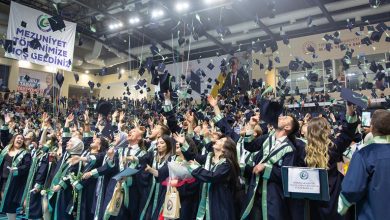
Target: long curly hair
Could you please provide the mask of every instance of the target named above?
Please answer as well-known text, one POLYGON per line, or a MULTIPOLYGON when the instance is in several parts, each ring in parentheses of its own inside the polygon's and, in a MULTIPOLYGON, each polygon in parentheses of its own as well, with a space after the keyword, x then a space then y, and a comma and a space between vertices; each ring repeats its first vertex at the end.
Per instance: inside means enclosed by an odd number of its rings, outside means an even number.
POLYGON ((307 144, 305 149, 306 153, 305 161, 308 167, 319 168, 328 168, 329 156, 328 150, 331 143, 329 136, 331 129, 330 125, 326 119, 321 117, 316 117, 311 120, 308 124, 307 133, 307 144))

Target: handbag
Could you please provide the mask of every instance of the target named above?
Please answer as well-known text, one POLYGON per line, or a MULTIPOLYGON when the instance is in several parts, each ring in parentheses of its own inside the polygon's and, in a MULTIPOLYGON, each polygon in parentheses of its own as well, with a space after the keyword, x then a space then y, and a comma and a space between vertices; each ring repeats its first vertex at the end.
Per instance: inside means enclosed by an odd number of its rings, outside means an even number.
POLYGON ((112 216, 118 216, 123 200, 123 196, 122 185, 119 181, 116 185, 113 195, 108 205, 107 210, 107 214, 111 215, 112 216))
POLYGON ((170 186, 168 186, 168 188, 167 192, 165 196, 165 199, 163 211, 163 217, 165 218, 172 219, 176 219, 180 218, 180 208, 181 208, 179 192, 178 192, 176 187, 170 186))

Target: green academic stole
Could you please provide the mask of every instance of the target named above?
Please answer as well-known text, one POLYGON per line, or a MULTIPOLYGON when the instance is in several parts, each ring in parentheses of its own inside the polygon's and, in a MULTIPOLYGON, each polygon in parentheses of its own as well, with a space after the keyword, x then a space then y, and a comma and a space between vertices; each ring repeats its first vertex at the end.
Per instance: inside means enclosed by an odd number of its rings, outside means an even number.
POLYGON ((38 149, 36 152, 37 152, 33 158, 32 164, 29 170, 29 172, 27 180, 27 186, 24 191, 22 198, 22 200, 23 202, 26 197, 26 212, 25 216, 28 217, 29 217, 29 208, 31 192, 29 191, 32 189, 34 180, 35 173, 39 166, 38 165, 41 160, 46 154, 46 153, 38 149))
MULTIPOLYGON (((133 182, 133 177, 131 176, 129 177, 127 177, 125 182, 122 183, 122 188, 123 188, 125 193, 124 196, 124 205, 127 209, 129 206, 129 199, 130 201, 129 194, 129 187, 131 187, 133 182)), ((143 156, 146 153, 140 149, 138 149, 134 156, 139 157, 143 156)), ((128 167, 135 169, 138 164, 138 161, 136 161, 129 163, 128 167)))
MULTIPOLYGON (((265 163, 265 169, 263 174, 262 193, 262 210, 263 220, 268 220, 267 209, 267 188, 268 180, 270 176, 272 169, 273 164, 278 161, 286 154, 293 151, 292 147, 288 143, 284 143, 279 147, 275 149, 271 150, 272 146, 272 139, 275 132, 272 132, 265 142, 263 144, 263 158, 259 163, 265 163)), ((255 185, 254 192, 247 207, 246 207, 242 216, 241 215, 241 220, 246 219, 252 210, 255 197, 255 193, 259 184, 260 180, 260 176, 256 175, 255 185)))
MULTIPOLYGON (((17 167, 18 165, 26 154, 28 153, 27 150, 21 149, 15 157, 13 158, 12 163, 12 168, 17 167)), ((10 172, 7 178, 6 184, 4 190, 5 188, 3 195, 3 201, 4 201, 5 197, 6 198, 9 187, 9 186, 14 175, 10 172)), ((3 202, 1 202, 0 209, 1 213, 3 210, 4 206, 4 202, 3 202)), ((3 159, 6 154, 4 154, 4 156, 2 151, 2 155, 1 161, 1 163, 3 159)), ((8 154, 9 148, 3 150, 3 151, 7 151, 8 154)))
MULTIPOLYGON (((197 213, 196 218, 196 220, 203 220, 205 215, 206 215, 206 220, 210 220, 210 215, 209 196, 209 191, 211 184, 212 183, 203 183, 202 186, 201 199, 199 204, 197 213)), ((207 154, 206 160, 205 167, 204 167, 206 170, 215 171, 218 166, 227 161, 225 158, 219 160, 219 161, 215 166, 211 167, 211 162, 213 154, 212 152, 211 152, 207 154)))

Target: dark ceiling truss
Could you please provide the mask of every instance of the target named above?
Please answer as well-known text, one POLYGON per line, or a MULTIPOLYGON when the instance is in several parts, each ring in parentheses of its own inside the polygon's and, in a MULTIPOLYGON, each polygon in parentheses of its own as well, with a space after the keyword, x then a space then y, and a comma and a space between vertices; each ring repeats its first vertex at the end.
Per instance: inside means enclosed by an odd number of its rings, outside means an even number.
POLYGON ((335 23, 335 22, 333 18, 329 12, 326 8, 322 0, 314 0, 319 8, 320 8, 323 13, 328 20, 331 24, 335 23))

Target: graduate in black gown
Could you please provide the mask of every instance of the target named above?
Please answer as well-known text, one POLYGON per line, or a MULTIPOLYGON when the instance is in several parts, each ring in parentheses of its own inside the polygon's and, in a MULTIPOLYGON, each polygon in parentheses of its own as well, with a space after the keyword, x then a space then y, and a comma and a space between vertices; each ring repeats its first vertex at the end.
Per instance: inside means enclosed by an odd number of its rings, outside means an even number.
POLYGON ((343 153, 352 142, 358 123, 358 118, 354 111, 354 107, 350 105, 347 105, 347 112, 346 116, 347 122, 335 139, 330 136, 331 127, 326 118, 318 117, 311 119, 308 124, 307 133, 307 143, 305 149, 305 154, 304 161, 308 167, 322 168, 327 169, 329 185, 330 201, 326 202, 322 202, 310 201, 310 209, 311 219, 319 219, 324 220, 328 219, 337 220, 341 220, 345 219, 345 216, 341 216, 337 211, 337 204, 341 189, 341 185, 343 178, 343 174, 338 171, 337 167, 337 163, 342 161, 343 153))
POLYGON ((236 143, 229 137, 220 138, 213 146, 213 151, 205 155, 195 154, 187 149, 189 149, 188 144, 183 136, 175 136, 175 140, 181 144, 181 150, 186 160, 190 161, 190 165, 188 168, 194 178, 202 183, 200 200, 197 211, 196 219, 212 219, 210 220, 224 219, 231 220, 236 219, 236 208, 234 204, 235 193, 239 184, 239 165, 237 159, 236 143))
POLYGON ((24 143, 24 137, 20 134, 16 134, 10 141, 8 145, 1 151, 0 156, 0 162, 1 178, 0 182, 1 190, 1 197, 0 212, 7 213, 8 219, 16 219, 16 209, 22 205, 22 198, 28 176, 29 168, 31 164, 31 154, 28 152, 24 143))
POLYGON ((72 182, 73 182, 75 178, 80 176, 82 167, 82 163, 78 163, 74 165, 69 161, 75 156, 80 156, 84 149, 84 145, 81 139, 77 137, 72 137, 66 144, 66 152, 69 156, 68 160, 63 162, 64 163, 57 172, 55 177, 54 177, 50 191, 53 193, 49 195, 50 204, 53 208, 52 213, 52 219, 57 220, 70 220, 75 218, 75 214, 74 211, 77 211, 76 204, 77 206, 77 195, 72 186, 72 182))
MULTIPOLYGON (((145 171, 148 172, 153 168, 155 170, 162 168, 169 161, 172 154, 174 141, 170 136, 166 135, 162 135, 157 141, 156 151, 152 151, 148 152, 145 156, 138 158, 142 167, 145 167, 145 171)), ((152 183, 147 194, 148 195, 146 205, 141 209, 140 219, 150 219, 157 220, 161 214, 165 197, 167 187, 160 184, 162 178, 165 180, 167 176, 159 178, 157 175, 152 178, 152 183)))

